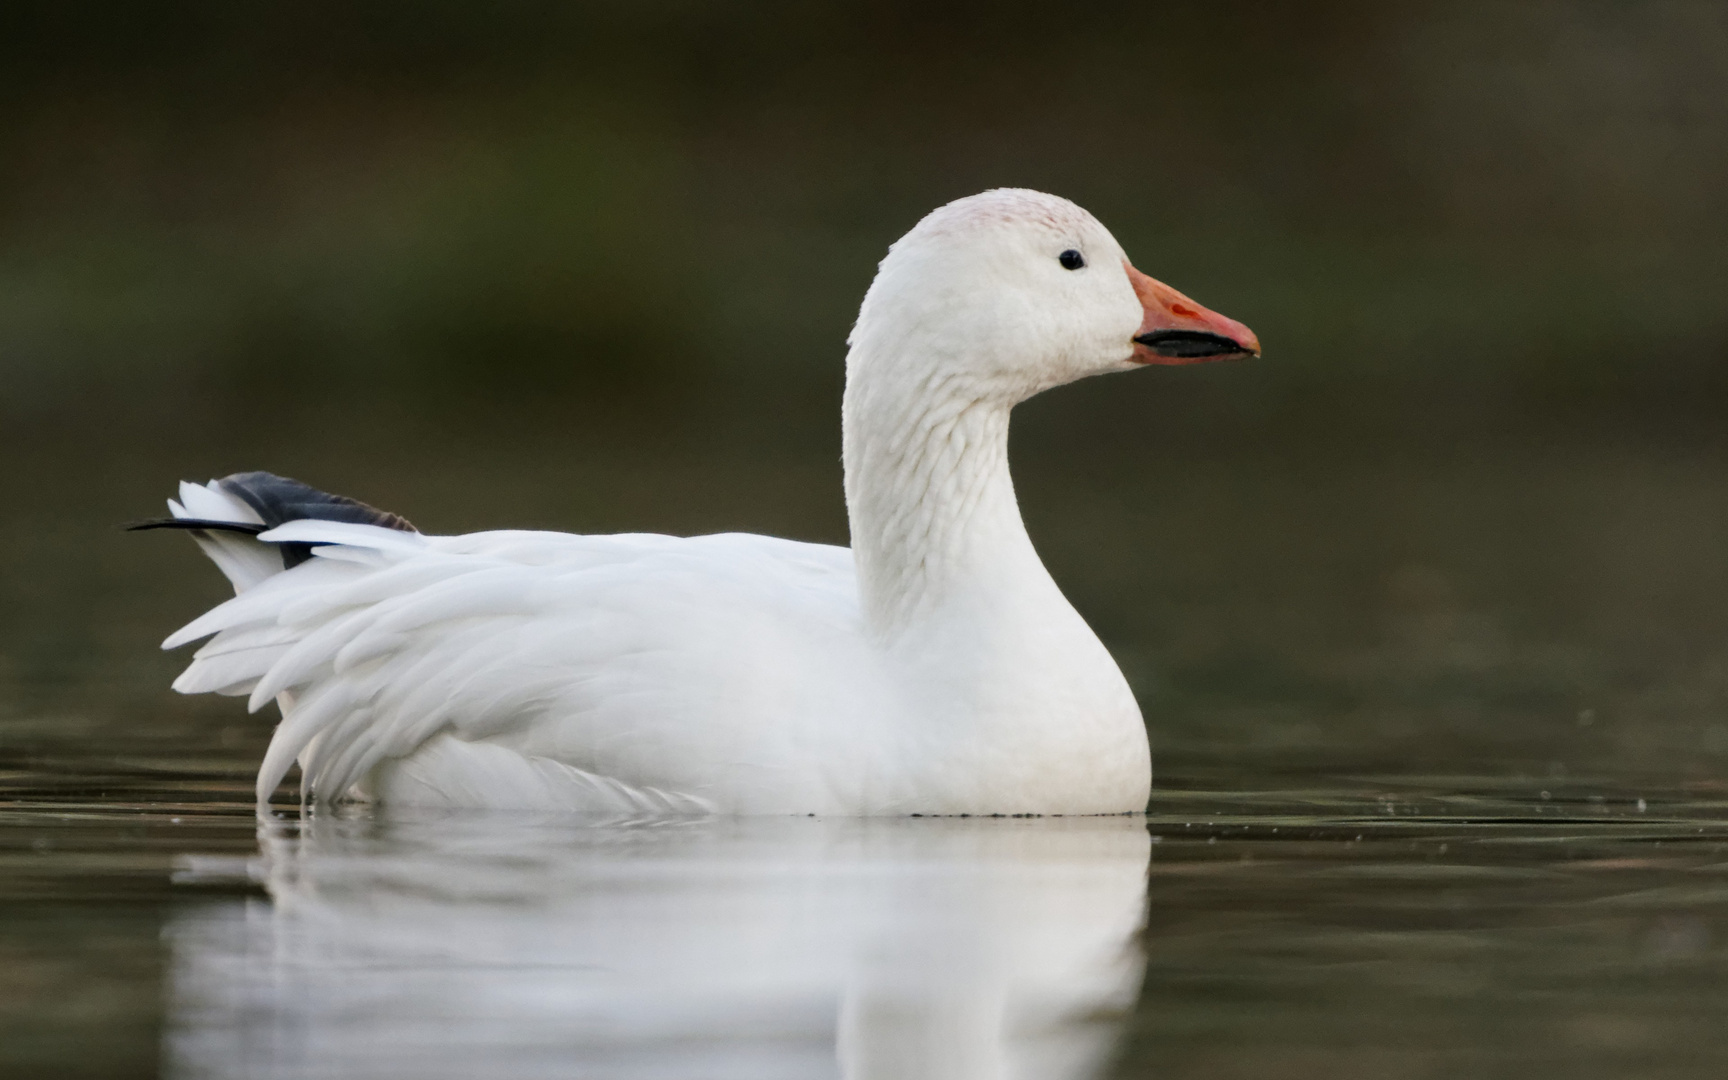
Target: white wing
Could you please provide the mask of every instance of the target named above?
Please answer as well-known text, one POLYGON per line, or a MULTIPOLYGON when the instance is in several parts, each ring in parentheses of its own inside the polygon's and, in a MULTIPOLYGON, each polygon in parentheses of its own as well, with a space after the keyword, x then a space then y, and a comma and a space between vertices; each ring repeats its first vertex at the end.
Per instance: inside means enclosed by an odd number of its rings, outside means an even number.
POLYGON ((805 789, 797 805, 824 806, 823 788, 846 780, 813 772, 810 740, 844 732, 833 711, 861 704, 846 688, 865 685, 852 556, 847 549, 741 534, 683 538, 649 535, 586 536, 533 532, 495 532, 436 538, 368 525, 305 520, 275 528, 260 540, 314 542, 316 558, 258 582, 167 639, 166 649, 214 634, 174 685, 181 692, 249 693, 253 710, 281 694, 285 713, 257 778, 259 798, 266 799, 297 758, 303 766, 302 790, 326 799, 341 796, 380 765, 426 751, 407 765, 406 781, 460 752, 473 803, 560 801, 617 808, 739 807, 764 793, 805 789))

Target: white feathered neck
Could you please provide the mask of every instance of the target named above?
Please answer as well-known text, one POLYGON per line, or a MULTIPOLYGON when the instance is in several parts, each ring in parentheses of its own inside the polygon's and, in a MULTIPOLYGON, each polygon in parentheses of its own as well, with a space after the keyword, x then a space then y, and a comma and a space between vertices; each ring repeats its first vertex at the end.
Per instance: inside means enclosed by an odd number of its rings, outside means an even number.
POLYGON ((887 375, 895 364, 863 365, 864 374, 849 375, 843 414, 847 504, 861 600, 867 624, 878 638, 888 637, 954 599, 988 583, 1007 589, 1028 573, 1047 577, 1024 528, 1009 472, 1007 445, 1010 404, 961 378, 935 379, 904 386, 887 375))

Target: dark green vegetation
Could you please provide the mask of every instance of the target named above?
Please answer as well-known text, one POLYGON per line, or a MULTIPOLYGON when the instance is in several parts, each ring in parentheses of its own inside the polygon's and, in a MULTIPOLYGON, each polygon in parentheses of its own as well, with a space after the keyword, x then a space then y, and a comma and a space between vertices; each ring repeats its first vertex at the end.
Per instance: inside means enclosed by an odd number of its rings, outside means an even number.
POLYGON ((119 534, 119 523, 159 513, 174 480, 264 467, 398 511, 426 529, 754 530, 843 543, 837 412, 845 332, 883 247, 933 205, 996 184, 1036 186, 1076 198, 1110 225, 1141 267, 1259 332, 1265 361, 1099 379, 1031 403, 1017 420, 1016 481, 1051 570, 1121 658, 1152 722, 1161 784, 1148 987, 1124 1075, 1716 1075, 1722 1063, 1724 901, 1715 844, 1728 763, 1728 259, 1728 13, 1711 4, 1104 4, 1060 18, 1048 5, 741 5, 668 3, 7 5, 0 18, 0 746, 0 1068, 40 1077, 153 1072, 160 912, 198 897, 167 883, 174 853, 250 850, 243 795, 268 729, 233 701, 175 698, 157 640, 223 594, 220 579, 179 537, 119 534), (1376 795, 1420 809, 1428 824, 1384 816, 1376 795), (1261 799, 1184 791, 1323 791, 1261 799), (1222 822, 1197 841, 1177 821, 1222 822))

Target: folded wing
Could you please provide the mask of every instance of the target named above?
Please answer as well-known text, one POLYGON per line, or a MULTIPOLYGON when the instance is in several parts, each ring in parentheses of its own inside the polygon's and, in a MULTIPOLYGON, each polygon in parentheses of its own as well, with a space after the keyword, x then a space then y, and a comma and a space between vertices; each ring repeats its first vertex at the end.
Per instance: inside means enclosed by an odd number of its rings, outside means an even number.
POLYGON ((475 769, 496 771, 501 783, 583 783, 616 796, 620 786, 647 800, 702 799, 702 766, 729 762, 731 775, 774 767, 777 750, 763 732, 797 738, 784 713, 812 707, 799 697, 799 678, 757 678, 760 658, 807 654, 812 686, 841 666, 858 634, 851 554, 845 549, 739 534, 689 538, 500 532, 438 538, 370 524, 301 520, 259 534, 260 543, 308 545, 309 560, 256 582, 166 640, 169 648, 210 636, 174 687, 185 693, 249 694, 253 711, 276 698, 285 712, 259 773, 257 795, 265 800, 298 759, 305 797, 342 797, 380 763, 409 757, 442 736, 490 748, 473 759, 475 769), (537 772, 510 780, 500 750, 534 761, 537 772))

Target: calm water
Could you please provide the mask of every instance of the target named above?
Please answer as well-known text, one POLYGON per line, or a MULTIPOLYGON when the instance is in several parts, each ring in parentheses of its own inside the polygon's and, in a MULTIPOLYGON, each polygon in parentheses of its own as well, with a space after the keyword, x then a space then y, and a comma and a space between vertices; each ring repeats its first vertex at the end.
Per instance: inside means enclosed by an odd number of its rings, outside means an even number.
POLYGON ((1231 1076, 1713 1076, 1728 1062, 1728 828, 1724 791, 1638 791, 1577 782, 1558 792, 1454 778, 1354 777, 1271 793, 1165 787, 1147 818, 591 822, 543 817, 352 813, 259 825, 247 804, 242 767, 134 762, 99 778, 13 772, 4 823, 5 1063, 23 1075, 246 1076, 940 1077, 1231 1076))
POLYGON ((416 428, 313 453, 297 430, 257 445, 194 443, 133 454, 63 443, 12 447, 1 533, 9 566, 0 620, 0 1074, 36 1077, 1039 1077, 1715 1077, 1728 1070, 1728 506, 1721 456, 1610 450, 1392 458, 1141 459, 1113 470, 1039 449, 1036 413, 1018 479, 1032 529, 1053 571, 1123 661, 1153 725, 1159 787, 1145 819, 633 822, 347 813, 259 828, 248 790, 270 726, 229 699, 180 699, 165 690, 182 657, 157 654, 154 642, 222 593, 189 545, 114 533, 113 524, 154 511, 168 478, 267 462, 388 505, 441 532, 498 524, 697 531, 740 526, 820 539, 838 538, 837 469, 803 455, 722 459, 695 445, 654 460, 544 453, 545 441, 446 439, 416 428), (59 490, 66 471, 84 478, 76 500, 59 490))

